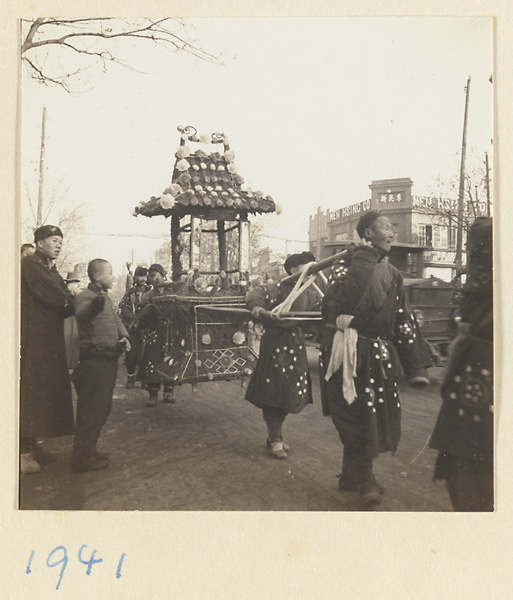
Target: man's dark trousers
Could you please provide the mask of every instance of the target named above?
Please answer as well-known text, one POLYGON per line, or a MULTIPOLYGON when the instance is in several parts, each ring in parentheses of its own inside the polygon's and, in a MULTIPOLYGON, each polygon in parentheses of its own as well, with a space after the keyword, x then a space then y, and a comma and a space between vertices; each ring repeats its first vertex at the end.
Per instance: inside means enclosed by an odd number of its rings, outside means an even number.
POLYGON ((118 368, 118 358, 97 358, 82 359, 72 374, 72 380, 78 395, 76 423, 72 456, 72 466, 79 467, 96 457, 96 446, 103 426, 106 422, 110 414, 112 406, 112 400, 118 368))

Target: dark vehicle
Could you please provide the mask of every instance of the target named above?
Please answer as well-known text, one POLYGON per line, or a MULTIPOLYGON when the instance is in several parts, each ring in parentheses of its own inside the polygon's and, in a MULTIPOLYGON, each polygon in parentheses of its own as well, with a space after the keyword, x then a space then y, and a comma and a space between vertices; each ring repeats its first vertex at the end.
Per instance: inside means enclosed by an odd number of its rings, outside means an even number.
POLYGON ((446 356, 448 347, 456 332, 457 326, 456 315, 458 307, 454 300, 454 285, 435 277, 421 279, 417 278, 404 278, 404 287, 424 336, 431 346, 435 348, 442 356, 446 356))

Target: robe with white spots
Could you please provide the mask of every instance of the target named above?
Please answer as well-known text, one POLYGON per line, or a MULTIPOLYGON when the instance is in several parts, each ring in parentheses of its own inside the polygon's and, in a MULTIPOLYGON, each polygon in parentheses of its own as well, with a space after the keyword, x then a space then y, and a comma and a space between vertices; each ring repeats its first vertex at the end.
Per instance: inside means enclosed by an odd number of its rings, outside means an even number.
POLYGON ((333 266, 328 281, 328 288, 322 304, 324 327, 320 356, 321 389, 324 415, 330 415, 330 404, 337 403, 343 414, 348 405, 342 394, 342 367, 326 382, 324 377, 329 362, 337 315, 345 314, 355 316, 350 326, 358 331, 356 389, 357 397, 348 414, 347 428, 341 424, 341 436, 356 436, 362 439, 366 457, 372 458, 385 451, 396 451, 400 437, 401 429, 401 402, 398 387, 398 376, 401 364, 407 376, 411 376, 417 369, 431 366, 429 352, 403 289, 401 274, 377 249, 367 246, 360 246, 346 254, 344 258, 333 266), (353 417, 358 407, 359 422, 355 423, 353 417))
MULTIPOLYGON (((279 323, 265 324, 265 331, 261 340, 259 358, 255 369, 247 388, 246 399, 257 407, 270 406, 281 408, 290 413, 300 413, 307 404, 312 403, 311 385, 303 334, 295 321, 286 321, 279 323)), ((257 306, 270 310, 285 300, 292 288, 282 286, 279 282, 253 288, 246 296, 246 305, 251 310, 257 306)), ((291 311, 311 311, 319 300, 319 295, 308 289, 293 303, 291 311)))

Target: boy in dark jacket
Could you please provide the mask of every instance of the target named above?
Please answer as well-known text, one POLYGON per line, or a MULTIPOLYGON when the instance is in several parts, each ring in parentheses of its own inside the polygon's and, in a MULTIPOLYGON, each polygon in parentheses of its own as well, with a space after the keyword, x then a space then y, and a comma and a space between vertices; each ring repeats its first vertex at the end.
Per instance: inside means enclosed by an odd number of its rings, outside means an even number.
POLYGON ((93 259, 88 266, 89 286, 75 298, 75 314, 78 322, 80 341, 80 361, 73 373, 72 379, 78 395, 76 423, 72 457, 72 467, 75 472, 92 471, 106 468, 109 464, 107 455, 97 451, 96 446, 103 426, 110 415, 119 359, 124 350, 130 350, 130 343, 127 330, 116 313, 107 292, 112 286, 114 280, 110 263, 102 259, 93 259))

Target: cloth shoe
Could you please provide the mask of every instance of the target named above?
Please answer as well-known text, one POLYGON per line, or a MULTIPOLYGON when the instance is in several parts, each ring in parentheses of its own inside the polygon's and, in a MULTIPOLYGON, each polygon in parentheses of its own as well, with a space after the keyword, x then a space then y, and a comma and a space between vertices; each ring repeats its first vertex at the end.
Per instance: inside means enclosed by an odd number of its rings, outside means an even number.
POLYGON ((20 454, 20 472, 23 474, 30 474, 39 472, 43 471, 40 465, 34 458, 31 453, 20 454))
POLYGON ((341 473, 337 477, 339 478, 338 485, 339 490, 343 492, 361 492, 362 488, 366 485, 374 485, 379 491, 381 495, 385 492, 386 488, 379 483, 372 473, 369 482, 364 483, 360 482, 352 481, 341 473))
POLYGON ((164 392, 163 395, 163 402, 168 404, 172 404, 176 403, 176 400, 173 395, 173 394, 172 390, 171 392, 164 392))
POLYGON ((95 456, 82 463, 72 465, 72 468, 75 473, 90 471, 95 471, 104 469, 109 466, 109 461, 106 459, 102 459, 95 456))
POLYGON ((46 450, 41 445, 36 443, 32 448, 32 455, 38 463, 44 463, 53 462, 58 459, 58 453, 46 450))
MULTIPOLYGON (((290 448, 288 444, 284 443, 282 439, 281 440, 284 451, 285 449, 285 452, 289 452, 290 448)), ((269 451, 271 448, 271 442, 269 438, 267 438, 266 442, 266 446, 269 451)))
POLYGON ((280 459, 282 460, 287 459, 287 454, 284 449, 283 444, 281 441, 279 442, 274 442, 270 444, 269 452, 273 458, 280 459))
POLYGON ((150 394, 146 404, 147 407, 156 407, 158 403, 158 395, 156 394, 150 394))
POLYGON ((135 382, 135 375, 127 375, 126 385, 126 389, 130 389, 134 388, 135 382))

